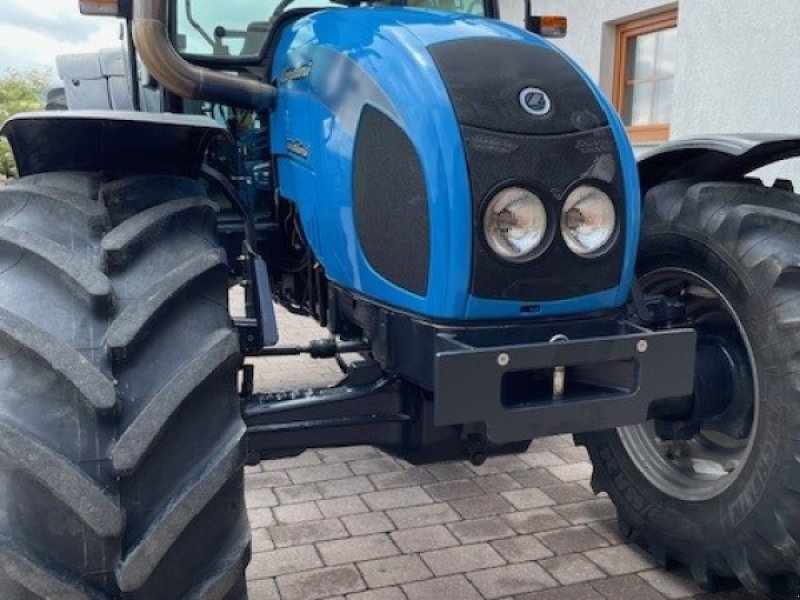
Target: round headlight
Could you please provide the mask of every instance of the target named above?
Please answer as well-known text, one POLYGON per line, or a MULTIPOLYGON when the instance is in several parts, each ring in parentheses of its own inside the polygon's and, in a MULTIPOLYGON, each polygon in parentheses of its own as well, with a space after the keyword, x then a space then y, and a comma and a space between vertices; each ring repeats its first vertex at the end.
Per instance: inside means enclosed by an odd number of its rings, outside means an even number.
POLYGON ((489 246, 499 257, 512 262, 523 262, 532 258, 543 243, 547 230, 547 212, 540 198, 534 193, 527 189, 519 187, 510 187, 502 190, 491 199, 486 208, 483 219, 484 235, 489 246))
POLYGON ((608 250, 616 229, 616 212, 611 198, 604 191, 589 185, 579 185, 567 197, 561 213, 561 228, 563 239, 571 251, 580 256, 586 257, 595 256, 608 250))

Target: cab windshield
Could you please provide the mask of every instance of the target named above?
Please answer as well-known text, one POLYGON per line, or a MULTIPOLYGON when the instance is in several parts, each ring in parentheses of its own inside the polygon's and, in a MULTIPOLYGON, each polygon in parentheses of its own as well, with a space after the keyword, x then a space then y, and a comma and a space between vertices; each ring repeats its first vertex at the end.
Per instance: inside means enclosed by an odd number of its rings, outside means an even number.
MULTIPOLYGON (((178 50, 185 54, 226 58, 252 58, 258 56, 272 23, 284 11, 300 8, 343 8, 346 3, 325 0, 177 0, 176 43, 178 50)), ((377 0, 371 4, 378 6, 404 6, 470 14, 484 16, 484 4, 482 0, 377 0)))

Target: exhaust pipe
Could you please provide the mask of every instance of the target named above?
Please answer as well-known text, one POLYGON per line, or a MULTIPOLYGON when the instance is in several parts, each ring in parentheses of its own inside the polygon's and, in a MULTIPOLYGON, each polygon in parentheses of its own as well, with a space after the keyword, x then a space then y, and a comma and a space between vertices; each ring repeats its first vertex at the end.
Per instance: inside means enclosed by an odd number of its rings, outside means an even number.
POLYGON ((169 39, 167 24, 167 4, 169 0, 141 0, 134 3, 133 27, 133 38, 139 54, 150 73, 169 91, 183 98, 205 100, 245 108, 260 110, 270 108, 275 95, 275 88, 268 84, 193 65, 181 57, 169 39))

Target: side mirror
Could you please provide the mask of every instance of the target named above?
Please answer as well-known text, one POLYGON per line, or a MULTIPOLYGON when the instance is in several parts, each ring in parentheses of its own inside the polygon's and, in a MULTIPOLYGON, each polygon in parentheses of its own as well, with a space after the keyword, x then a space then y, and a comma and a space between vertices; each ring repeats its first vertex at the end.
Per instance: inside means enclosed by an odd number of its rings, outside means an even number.
POLYGON ((542 16, 526 15, 525 28, 529 31, 546 38, 564 38, 567 33, 567 18, 562 16, 542 16))
POLYGON ((80 13, 84 15, 105 16, 129 18, 131 17, 132 0, 79 0, 80 13))
POLYGON ((567 19, 565 16, 545 15, 531 15, 531 0, 525 0, 525 29, 531 32, 547 38, 564 38, 567 33, 567 19))

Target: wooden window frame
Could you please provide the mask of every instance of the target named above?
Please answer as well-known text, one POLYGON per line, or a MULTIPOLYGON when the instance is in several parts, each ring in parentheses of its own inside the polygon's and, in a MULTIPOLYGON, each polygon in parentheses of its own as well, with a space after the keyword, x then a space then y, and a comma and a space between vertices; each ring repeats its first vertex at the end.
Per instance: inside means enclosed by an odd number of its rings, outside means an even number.
MULTIPOLYGON (((674 8, 669 10, 627 21, 618 25, 616 31, 614 70, 614 78, 612 98, 613 103, 620 115, 624 114, 625 93, 627 85, 626 68, 628 56, 628 43, 630 39, 638 36, 677 27, 678 17, 678 9, 674 8)), ((634 143, 660 142, 669 139, 670 123, 633 126, 626 126, 629 136, 634 143)))

